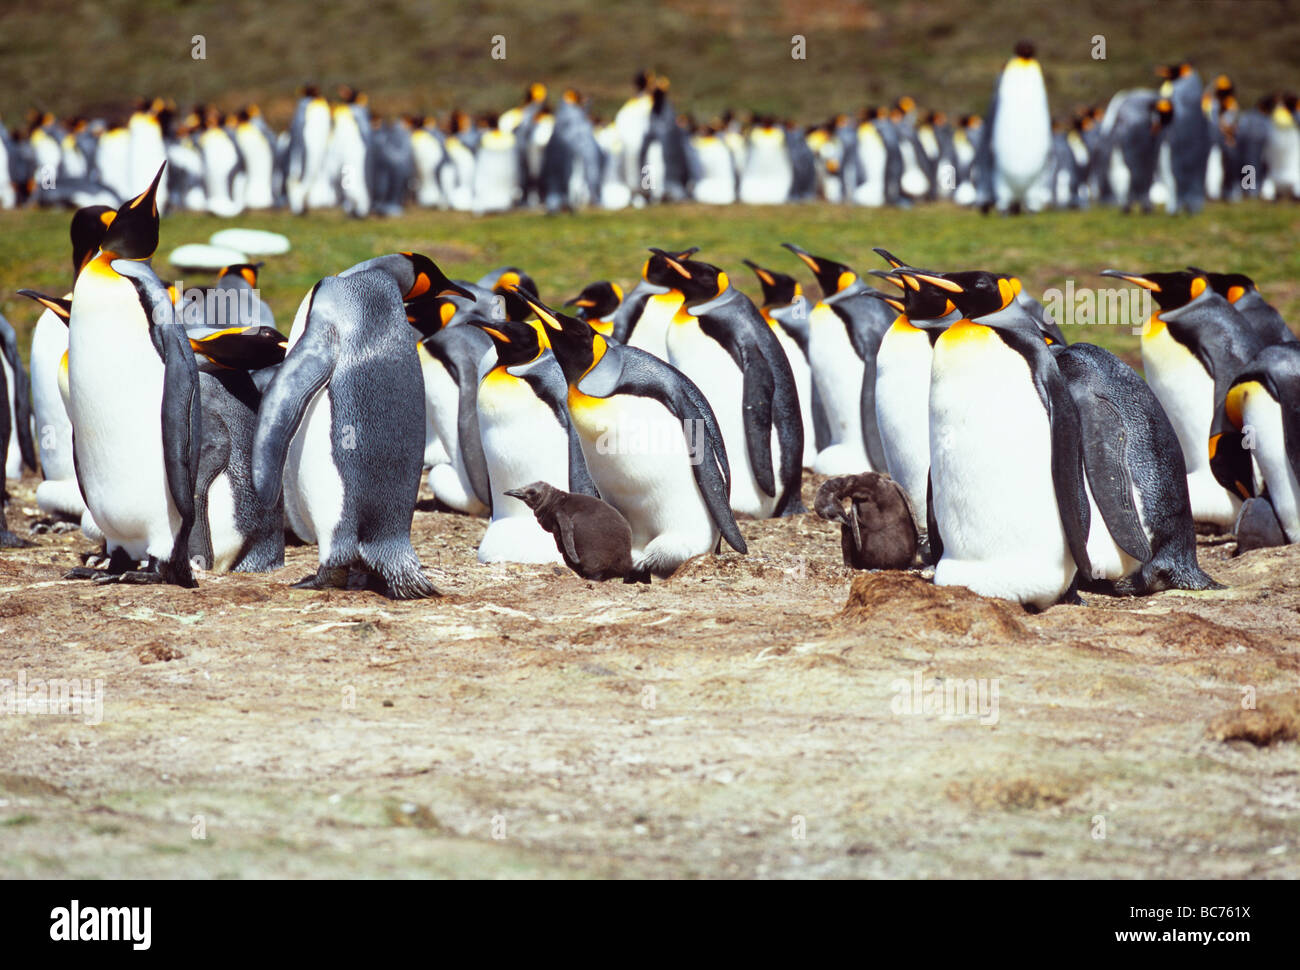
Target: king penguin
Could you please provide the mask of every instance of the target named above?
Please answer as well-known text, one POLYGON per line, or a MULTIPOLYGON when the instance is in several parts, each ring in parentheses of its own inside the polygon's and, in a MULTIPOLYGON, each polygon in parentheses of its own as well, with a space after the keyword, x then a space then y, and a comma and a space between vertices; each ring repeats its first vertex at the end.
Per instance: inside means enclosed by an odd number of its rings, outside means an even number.
MULTIPOLYGON (((1300 542, 1300 343, 1292 341, 1263 348, 1234 379, 1218 410, 1236 433, 1250 435, 1248 456, 1234 468, 1221 457, 1227 453, 1221 440, 1210 440, 1215 454, 1211 464, 1219 481, 1227 488, 1237 489, 1246 501, 1235 529, 1240 548, 1251 548, 1283 542, 1300 542), (1264 483, 1263 495, 1258 494, 1251 470, 1251 459, 1257 464, 1264 483), (1266 541, 1261 537, 1260 521, 1267 520, 1277 538, 1266 541)), ((1222 435, 1222 422, 1214 429, 1222 435)))
POLYGON ((728 276, 714 265, 689 259, 677 260, 658 250, 648 280, 681 292, 684 302, 672 319, 667 341, 669 362, 697 385, 714 409, 731 460, 732 484, 730 497, 732 511, 760 518, 802 513, 804 509, 799 497, 803 451, 803 429, 793 372, 775 334, 748 298, 730 284, 728 276))
POLYGON ((1150 292, 1159 308, 1142 329, 1141 346, 1145 377, 1175 428, 1186 463, 1190 498, 1195 521, 1231 530, 1240 509, 1241 496, 1222 487, 1212 472, 1208 447, 1216 403, 1223 400, 1236 373, 1263 348, 1261 340, 1229 302, 1210 288, 1205 277, 1188 271, 1134 275, 1108 269, 1101 274, 1125 280, 1150 292))
POLYGON ((1044 206, 1050 196, 1049 181, 1053 148, 1051 120, 1043 74, 1032 43, 1021 41, 1016 45, 1015 55, 1006 65, 999 79, 988 114, 988 146, 991 151, 994 202, 999 212, 1023 208, 1036 211, 1044 206))
POLYGON ((748 551, 729 506, 731 476, 725 445, 712 409, 698 387, 673 367, 641 350, 606 341, 586 323, 533 303, 568 384, 567 404, 571 420, 578 433, 589 472, 600 496, 626 518, 632 530, 632 552, 636 574, 667 576, 690 557, 717 551, 722 537, 739 553, 748 551))
POLYGON ((565 302, 566 307, 573 306, 577 317, 590 325, 606 339, 611 339, 614 328, 614 315, 623 301, 623 290, 617 283, 606 281, 597 281, 586 286, 579 295, 565 302))
POLYGON ((1297 339, 1278 310, 1266 301, 1250 277, 1239 273, 1211 273, 1189 265, 1188 270, 1205 278, 1214 291, 1225 298, 1239 314, 1243 316, 1265 345, 1290 342, 1297 339))
POLYGON ((1032 319, 1017 303, 1010 281, 989 276, 980 286, 964 285, 952 297, 963 318, 949 325, 935 342, 929 395, 931 480, 929 542, 936 561, 935 585, 963 585, 980 594, 1017 600, 1031 609, 1043 609, 1061 600, 1077 601, 1077 574, 1092 575, 1088 557, 1089 505, 1084 483, 1080 420, 1067 384, 1032 319))
POLYGON ((347 587, 349 570, 357 566, 382 579, 388 595, 401 600, 438 595, 422 569, 409 539, 423 463, 424 437, 423 386, 419 362, 403 305, 403 292, 390 274, 376 268, 323 279, 315 286, 296 320, 287 355, 264 396, 253 445, 253 482, 262 503, 271 505, 283 491, 286 506, 297 504, 297 518, 319 547, 319 571, 296 584, 301 588, 347 587))
MULTIPOLYGON (((100 251, 76 279, 69 323, 69 412, 74 434, 74 458, 86 505, 106 540, 110 558, 109 575, 126 581, 167 582, 189 587, 196 585, 187 551, 195 514, 194 500, 201 436, 201 416, 197 366, 183 327, 176 324, 173 305, 164 286, 146 263, 158 245, 159 214, 154 202, 165 164, 145 191, 121 206, 101 242, 100 251), (130 568, 139 562, 148 562, 143 570, 130 568)), ((75 569, 75 576, 94 575, 75 569)))
MULTIPOLYGON (((614 315, 613 339, 620 343, 643 350, 667 362, 667 337, 671 321, 682 304, 682 296, 680 292, 650 281, 650 273, 658 271, 660 258, 652 250, 652 255, 643 265, 641 279, 629 293, 614 315)), ((677 259, 688 258, 698 252, 698 246, 670 254, 677 259)))
MULTIPOLYGON (((820 401, 815 400, 808 354, 808 312, 811 306, 803 295, 801 286, 793 277, 761 266, 749 260, 743 260, 759 279, 763 295, 760 313, 778 339, 791 368, 799 401, 804 440, 803 467, 812 470, 817 452, 817 413, 820 401)), ((825 417, 821 416, 824 434, 825 417)))
POLYGON ((586 468, 579 437, 571 425, 567 409, 567 382, 547 342, 543 324, 505 320, 477 323, 493 340, 495 352, 485 353, 478 366, 479 382, 477 401, 480 438, 490 483, 492 517, 478 550, 479 562, 563 562, 553 538, 537 521, 530 508, 509 492, 537 481, 554 482, 564 490, 598 497, 586 468))
POLYGON ((785 243, 813 272, 824 294, 809 314, 809 356, 813 383, 827 415, 830 442, 819 454, 813 471, 830 475, 855 474, 867 471, 884 471, 885 465, 875 413, 875 361, 881 340, 897 314, 872 295, 872 291, 849 266, 823 257, 815 257, 796 246, 785 243))
POLYGON ((9 410, 11 426, 4 443, 7 447, 4 477, 15 480, 21 478, 24 465, 33 472, 37 470, 36 454, 32 434, 32 422, 30 380, 18 350, 16 330, 0 314, 0 367, 5 373, 7 392, 5 398, 0 401, 0 407, 9 410))

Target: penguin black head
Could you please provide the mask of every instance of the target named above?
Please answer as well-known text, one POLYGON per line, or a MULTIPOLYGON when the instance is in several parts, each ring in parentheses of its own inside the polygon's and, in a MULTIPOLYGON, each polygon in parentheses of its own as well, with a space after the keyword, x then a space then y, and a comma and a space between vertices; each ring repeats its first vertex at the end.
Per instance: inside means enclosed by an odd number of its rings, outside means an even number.
POLYGON ((604 338, 585 321, 552 310, 533 298, 520 295, 539 319, 546 340, 560 365, 566 380, 571 385, 576 384, 595 364, 604 353, 607 345, 604 338))
POLYGON ((404 301, 409 302, 422 298, 435 298, 451 293, 473 300, 475 297, 473 293, 447 278, 441 269, 428 257, 423 254, 403 251, 399 254, 409 262, 412 275, 412 284, 403 295, 404 301))
POLYGON ((255 263, 232 264, 222 268, 217 277, 218 286, 228 277, 240 279, 250 287, 257 288, 258 272, 264 264, 262 261, 255 263))
POLYGON ((654 256, 647 265, 646 281, 682 292, 687 304, 710 300, 722 294, 730 285, 727 275, 718 266, 686 258, 677 258, 673 255, 657 249, 650 249, 654 256))
POLYGON ((103 251, 125 259, 144 260, 152 256, 158 247, 160 218, 157 206, 156 193, 167 165, 165 161, 160 167, 153 181, 147 189, 135 198, 123 204, 117 211, 100 244, 103 251))
POLYGON ((1154 105, 1152 110, 1155 116, 1153 128, 1162 128, 1166 126, 1171 122, 1173 114, 1173 106, 1171 101, 1167 98, 1160 98, 1154 105))
POLYGON ((815 257, 799 247, 789 243, 781 244, 800 258, 813 272, 825 296, 830 296, 852 285, 858 278, 857 273, 847 265, 822 257, 815 257))
POLYGON ((229 328, 198 337, 190 337, 189 341, 192 351, 224 369, 257 370, 281 364, 286 356, 287 340, 279 331, 267 326, 251 326, 240 328, 229 328))
POLYGON ((785 306, 793 302, 801 293, 801 287, 794 277, 762 267, 746 258, 743 262, 756 274, 763 291, 763 307, 785 306))
POLYGON ((950 302, 966 319, 972 320, 992 314, 1004 309, 1014 301, 1019 288, 1009 277, 982 271, 968 271, 940 274, 901 270, 897 273, 902 277, 906 288, 917 294, 917 299, 925 301, 927 309, 941 300, 950 302))
POLYGON ((493 292, 500 294, 511 294, 516 288, 535 298, 539 298, 539 291, 536 283, 532 277, 522 270, 513 266, 502 267, 497 278, 492 287, 493 292))
POLYGON ((74 280, 97 253, 108 230, 116 216, 116 211, 106 206, 99 205, 80 208, 74 215, 71 224, 70 233, 74 273, 74 280))
POLYGON ((1139 274, 1129 274, 1115 270, 1104 270, 1101 275, 1125 280, 1149 291, 1161 310, 1172 310, 1183 306, 1199 296, 1209 286, 1205 276, 1190 271, 1154 272, 1139 274))
POLYGON ((955 306, 948 282, 941 277, 918 273, 905 273, 899 269, 889 273, 874 273, 894 284, 899 289, 899 293, 870 293, 912 320, 932 320, 947 316, 953 312, 955 306))
POLYGON ((531 362, 537 359, 549 344, 544 332, 544 325, 539 321, 534 324, 511 320, 486 320, 480 317, 476 317, 470 322, 481 329, 491 337, 496 348, 499 365, 507 367, 531 362))
POLYGON ((622 289, 615 283, 607 281, 600 281, 588 284, 578 296, 566 301, 564 305, 577 307, 577 315, 584 320, 601 320, 614 313, 622 301, 622 289))
POLYGON ((1022 39, 1015 45, 1014 52, 1017 57, 1023 60, 1031 60, 1035 57, 1036 51, 1035 45, 1031 41, 1022 39))
POLYGON ((651 256, 642 267, 642 278, 648 282, 653 282, 650 275, 652 271, 658 274, 663 266, 665 256, 678 260, 687 259, 699 251, 699 246, 679 251, 667 251, 654 247, 650 247, 651 256))
POLYGON ((1211 273, 1195 267, 1188 266, 1189 271, 1205 278, 1212 289, 1230 302, 1234 303, 1249 292, 1258 288, 1253 280, 1244 274, 1236 273, 1211 273))

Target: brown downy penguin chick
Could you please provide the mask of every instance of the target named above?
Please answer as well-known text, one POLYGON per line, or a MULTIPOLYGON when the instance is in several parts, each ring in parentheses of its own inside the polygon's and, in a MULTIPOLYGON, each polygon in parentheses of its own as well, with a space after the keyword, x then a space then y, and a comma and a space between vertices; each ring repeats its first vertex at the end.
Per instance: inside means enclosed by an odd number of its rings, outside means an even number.
POLYGON ((906 496, 900 485, 888 476, 874 473, 829 478, 818 490, 814 505, 816 513, 826 520, 841 522, 843 556, 845 565, 855 569, 908 569, 912 564, 917 551, 918 535, 906 496), (844 508, 847 499, 850 509, 844 508))
POLYGON ((568 567, 584 578, 601 581, 613 578, 623 578, 628 582, 649 580, 634 574, 631 550, 631 529, 623 515, 605 502, 591 496, 566 492, 539 481, 519 488, 507 490, 505 494, 520 499, 532 509, 540 526, 553 535, 558 549, 568 567))

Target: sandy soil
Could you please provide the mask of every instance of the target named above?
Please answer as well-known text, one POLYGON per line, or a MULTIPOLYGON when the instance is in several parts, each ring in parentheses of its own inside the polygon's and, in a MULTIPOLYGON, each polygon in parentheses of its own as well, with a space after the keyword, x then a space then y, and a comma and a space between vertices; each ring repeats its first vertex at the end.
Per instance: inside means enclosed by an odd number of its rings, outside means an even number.
MULTIPOLYGON (((1231 540, 1202 539, 1202 565, 1230 589, 1125 600, 1092 595, 1086 607, 1056 607, 1038 616, 904 573, 851 574, 840 565, 838 531, 815 517, 741 524, 752 554, 699 558, 652 587, 586 583, 561 567, 479 566, 473 558, 482 522, 424 509, 416 514, 415 545, 444 598, 404 605, 365 591, 316 593, 287 588, 314 567, 315 548, 290 548, 287 568, 266 576, 202 576, 200 589, 104 586, 60 579, 89 547, 79 533, 35 536, 35 548, 0 551, 0 677, 103 679, 103 715, 0 715, 0 876, 931 877, 1294 877, 1300 874, 1300 549, 1266 550, 1231 559, 1231 540), (957 687, 983 687, 990 705, 995 679, 998 703, 982 716, 955 709, 957 687), (948 705, 926 709, 937 681, 947 686, 948 705), (916 676, 923 692, 908 714, 916 676)), ((37 518, 30 479, 16 488, 10 526, 24 534, 37 518)))

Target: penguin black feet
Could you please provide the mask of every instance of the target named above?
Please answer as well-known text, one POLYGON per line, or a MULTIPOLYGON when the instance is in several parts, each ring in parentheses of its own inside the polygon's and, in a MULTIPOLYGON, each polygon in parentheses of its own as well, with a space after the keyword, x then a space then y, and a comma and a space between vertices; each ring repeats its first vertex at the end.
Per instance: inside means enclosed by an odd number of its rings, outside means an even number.
POLYGON ((651 571, 647 566, 639 570, 635 569, 627 573, 623 578, 623 584, 651 584, 651 571))
POLYGON ((14 533, 5 529, 0 529, 0 548, 27 548, 32 546, 33 544, 14 533))
POLYGON ((344 589, 348 588, 348 581, 349 571, 347 566, 330 568, 320 567, 316 573, 311 574, 292 584, 291 588, 307 590, 344 589))
POLYGON ((107 555, 104 550, 87 554, 83 559, 83 565, 69 570, 62 578, 72 580, 93 580, 98 582, 105 577, 114 577, 127 573, 137 564, 120 548, 107 555))

